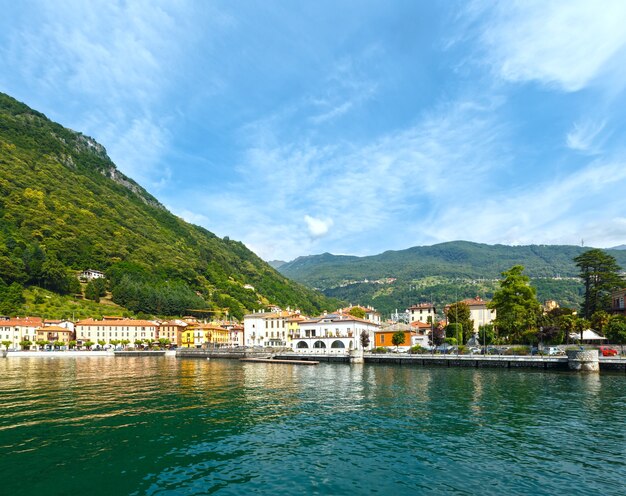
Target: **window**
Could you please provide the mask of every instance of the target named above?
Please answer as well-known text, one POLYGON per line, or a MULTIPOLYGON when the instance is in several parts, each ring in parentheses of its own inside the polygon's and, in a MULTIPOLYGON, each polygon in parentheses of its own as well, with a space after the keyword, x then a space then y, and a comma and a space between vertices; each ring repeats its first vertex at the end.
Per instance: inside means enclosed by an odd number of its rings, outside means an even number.
POLYGON ((384 342, 384 338, 385 336, 381 334, 380 337, 380 343, 383 344, 384 342))

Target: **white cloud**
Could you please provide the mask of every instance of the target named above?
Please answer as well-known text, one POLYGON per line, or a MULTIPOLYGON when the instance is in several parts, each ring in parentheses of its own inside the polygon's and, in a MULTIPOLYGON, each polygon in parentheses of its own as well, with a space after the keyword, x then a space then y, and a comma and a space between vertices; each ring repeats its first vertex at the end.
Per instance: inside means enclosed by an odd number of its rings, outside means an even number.
POLYGON ((578 244, 583 237, 590 245, 607 246, 607 239, 614 243, 624 239, 623 235, 617 232, 613 219, 622 217, 626 204, 622 193, 626 186, 626 157, 613 161, 591 161, 583 169, 536 184, 532 189, 509 189, 493 196, 464 204, 463 208, 449 208, 440 218, 439 240, 465 239, 489 243, 521 244, 542 243, 555 243, 578 244))
POLYGON ((616 55, 623 57, 626 43, 626 3, 621 0, 606 0, 602 2, 593 2, 586 0, 569 0, 551 1, 536 0, 520 2, 478 2, 473 5, 474 13, 486 15, 487 21, 482 24, 480 38, 487 52, 487 59, 497 73, 506 80, 519 82, 534 81, 558 87, 566 91, 577 91, 586 86, 597 77, 616 55))
POLYGON ((318 238, 322 237, 326 235, 333 224, 332 219, 321 219, 305 215, 304 217, 309 233, 312 238, 318 238))
POLYGON ((566 137, 566 142, 568 147, 574 150, 586 153, 597 153, 597 145, 596 139, 606 125, 606 121, 583 120, 575 123, 566 137))
POLYGON ((440 216, 451 204, 460 205, 474 199, 482 191, 488 191, 493 185, 490 174, 507 170, 510 165, 509 154, 501 143, 507 131, 493 119, 494 103, 478 104, 470 100, 441 105, 423 117, 411 128, 387 134, 366 145, 339 142, 332 145, 315 145, 307 138, 281 145, 279 122, 271 119, 247 128, 254 141, 238 167, 239 180, 227 188, 184 197, 189 205, 205 205, 210 229, 243 240, 265 258, 290 259, 300 255, 331 249, 335 252, 351 253, 364 254, 401 243, 404 247, 434 234, 440 216))

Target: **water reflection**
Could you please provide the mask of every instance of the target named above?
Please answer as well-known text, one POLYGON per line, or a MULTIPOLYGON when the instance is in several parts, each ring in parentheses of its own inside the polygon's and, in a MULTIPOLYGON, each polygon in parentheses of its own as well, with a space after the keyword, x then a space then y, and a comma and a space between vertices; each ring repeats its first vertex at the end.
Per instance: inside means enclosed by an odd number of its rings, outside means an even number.
POLYGON ((0 360, 0 446, 2 457, 3 493, 18 494, 27 486, 30 493, 150 494, 167 492, 193 494, 259 492, 342 494, 380 492, 559 494, 565 490, 611 494, 612 489, 623 487, 626 439, 623 429, 626 415, 623 375, 595 375, 518 371, 331 364, 304 366, 163 358, 90 358, 57 360, 15 359, 0 360), (35 465, 47 476, 30 478, 25 487, 12 475, 35 465), (107 472, 94 486, 94 476, 107 472))

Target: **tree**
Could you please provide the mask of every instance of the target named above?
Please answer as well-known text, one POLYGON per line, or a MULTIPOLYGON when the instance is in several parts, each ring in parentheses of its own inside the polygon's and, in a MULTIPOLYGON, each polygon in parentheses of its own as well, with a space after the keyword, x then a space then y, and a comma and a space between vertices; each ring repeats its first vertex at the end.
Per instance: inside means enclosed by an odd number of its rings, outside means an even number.
POLYGON ((604 334, 604 327, 609 323, 610 316, 607 311, 601 310, 597 310, 591 317, 591 321, 590 323, 592 328, 597 331, 601 334, 604 334))
POLYGON ((360 338, 361 345, 364 350, 368 347, 369 347, 370 341, 369 333, 367 331, 363 330, 361 333, 360 338))
POLYGON ((89 349, 95 344, 93 341, 92 341, 89 340, 84 343, 83 342, 83 347, 84 346, 89 349))
POLYGON ((456 337, 459 342, 464 342, 471 338, 474 327, 474 322, 470 318, 471 314, 469 304, 462 302, 458 302, 450 305, 446 310, 446 315, 447 319, 450 324, 459 324, 462 326, 458 329, 454 329, 460 331, 458 338, 456 334, 452 337, 456 337), (465 337, 463 334, 465 331, 465 337))
POLYGON ((398 331, 392 334, 392 344, 397 347, 396 348, 396 352, 398 350, 398 346, 405 343, 405 332, 403 331, 398 331))
POLYGON ((96 302, 100 302, 100 297, 105 296, 106 292, 106 280, 103 278, 96 278, 88 282, 85 289, 85 298, 96 302))
POLYGON ((348 314, 354 317, 358 318, 363 319, 366 317, 366 313, 364 309, 360 307, 356 306, 358 307, 352 307, 348 312, 348 314))
POLYGON ((10 345, 12 344, 12 342, 8 340, 3 340, 1 344, 5 347, 5 350, 8 350, 10 345))
POLYGON ((68 344, 69 348, 72 349, 76 348, 77 342, 76 340, 70 340, 68 344))
POLYGON ((456 343, 463 342, 463 325, 459 323, 451 323, 446 326, 446 338, 451 338, 455 339, 456 343))
POLYGON ((495 330, 493 324, 484 324, 479 327, 479 342, 485 345, 491 344, 495 338, 495 330))
POLYGON ((163 349, 171 344, 170 340, 166 338, 159 338, 158 343, 159 343, 159 347, 163 349))
POLYGON ((499 289, 495 291, 492 301, 487 304, 488 308, 496 310, 495 325, 499 335, 506 337, 512 341, 520 341, 523 334, 537 329, 538 318, 541 313, 541 306, 536 297, 536 289, 530 285, 530 278, 522 274, 524 267, 520 265, 515 265, 506 271, 502 272, 503 279, 499 281, 499 289))
POLYGON ((43 340, 38 340, 34 343, 38 346, 38 349, 40 349, 44 347, 49 344, 49 341, 45 340, 41 339, 43 340))
POLYGON ((438 325, 438 326, 433 329, 431 334, 430 341, 431 346, 439 346, 443 344, 445 340, 445 332, 444 328, 438 325))
POLYGON ((597 310, 609 310, 611 305, 611 292, 621 287, 626 283, 620 275, 621 268, 617 263, 614 257, 599 249, 591 249, 574 258, 576 265, 580 270, 579 276, 583 281, 585 288, 584 300, 581 311, 583 317, 589 319, 597 310))
POLYGON ((121 340, 121 345, 122 343, 123 348, 125 348, 130 344, 130 340, 126 339, 122 339, 124 340, 121 340))
POLYGON ((106 341, 101 339, 100 338, 97 342, 100 347, 104 347, 104 346, 106 343, 106 341))
POLYGON ((622 355, 623 353, 624 344, 626 344, 626 316, 620 315, 613 315, 609 319, 605 329, 606 336, 611 342, 622 345, 622 355))
POLYGON ((18 344, 24 349, 28 349, 31 347, 32 343, 30 340, 23 340, 18 344))
POLYGON ((66 344, 62 341, 57 340, 52 343, 52 345, 56 348, 60 348, 66 344))

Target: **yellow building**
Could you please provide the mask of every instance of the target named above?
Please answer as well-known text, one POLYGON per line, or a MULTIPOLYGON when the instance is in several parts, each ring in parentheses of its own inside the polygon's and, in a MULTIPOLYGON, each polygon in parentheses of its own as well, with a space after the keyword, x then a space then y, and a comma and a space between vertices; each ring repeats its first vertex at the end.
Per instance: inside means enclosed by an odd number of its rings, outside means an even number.
POLYGON ((230 345, 230 331, 216 324, 195 322, 189 325, 181 334, 181 346, 187 348, 216 348, 230 345))

